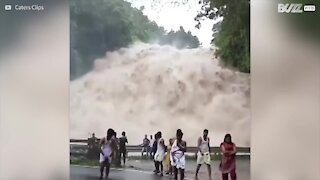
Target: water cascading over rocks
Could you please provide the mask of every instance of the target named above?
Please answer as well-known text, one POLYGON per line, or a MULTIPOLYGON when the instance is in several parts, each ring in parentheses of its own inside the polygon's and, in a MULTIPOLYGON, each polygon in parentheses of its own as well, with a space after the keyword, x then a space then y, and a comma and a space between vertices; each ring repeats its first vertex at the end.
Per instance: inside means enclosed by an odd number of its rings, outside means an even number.
POLYGON ((219 145, 223 138, 225 133, 231 133, 236 144, 240 146, 250 146, 250 75, 233 71, 220 66, 217 59, 213 59, 213 50, 200 48, 179 50, 173 47, 145 44, 136 44, 127 48, 123 48, 113 52, 108 52, 104 58, 97 59, 93 70, 84 76, 71 82, 70 93, 70 138, 87 138, 90 132, 95 132, 97 136, 105 136, 108 128, 113 127, 120 137, 121 131, 126 131, 130 144, 141 144, 145 134, 153 134, 160 130, 166 140, 174 136, 177 129, 181 128, 184 133, 184 137, 190 146, 195 146, 197 139, 202 133, 203 129, 207 128, 213 145, 219 145))

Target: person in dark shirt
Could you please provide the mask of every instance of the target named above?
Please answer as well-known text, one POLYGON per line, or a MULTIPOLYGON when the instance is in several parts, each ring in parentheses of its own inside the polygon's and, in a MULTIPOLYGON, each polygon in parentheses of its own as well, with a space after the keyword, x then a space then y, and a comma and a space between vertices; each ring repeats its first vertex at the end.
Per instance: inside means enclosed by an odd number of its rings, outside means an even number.
POLYGON ((155 154, 157 150, 157 146, 158 142, 157 143, 158 138, 158 134, 157 132, 154 136, 155 138, 153 142, 153 144, 151 150, 153 156, 152 157, 154 160, 154 154, 155 154))
MULTIPOLYGON (((157 148, 159 137, 159 132, 157 132, 154 137, 155 137, 154 144, 153 142, 152 152, 154 156, 155 152, 156 154, 157 148)), ((157 162, 153 159, 154 161, 155 170, 152 172, 156 173, 159 173, 159 167, 157 162)))
POLYGON ((128 143, 127 139, 126 134, 125 132, 122 132, 122 137, 120 137, 119 142, 120 160, 122 155, 123 159, 123 162, 125 166, 126 158, 126 154, 127 152, 126 147, 126 143, 128 143))
POLYGON ((88 157, 91 159, 96 159, 97 157, 98 152, 100 152, 99 149, 98 141, 96 137, 95 136, 95 132, 94 134, 93 132, 92 137, 88 138, 88 157))
POLYGON ((91 147, 95 146, 97 142, 97 138, 95 137, 95 133, 93 133, 91 138, 88 139, 88 143, 89 147, 91 147))

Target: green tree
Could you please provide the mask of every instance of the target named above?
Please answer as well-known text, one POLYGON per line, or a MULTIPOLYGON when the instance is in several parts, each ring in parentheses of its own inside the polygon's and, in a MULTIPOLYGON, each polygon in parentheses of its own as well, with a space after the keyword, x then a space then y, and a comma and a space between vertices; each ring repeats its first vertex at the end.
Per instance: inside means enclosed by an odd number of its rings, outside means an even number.
POLYGON ((174 45, 178 48, 180 49, 185 48, 195 48, 199 47, 200 43, 197 37, 192 35, 190 31, 186 32, 183 27, 179 27, 181 28, 177 31, 171 31, 167 34, 163 35, 159 43, 162 44, 170 44, 174 45))
POLYGON ((212 19, 223 18, 222 22, 212 28, 214 32, 218 30, 214 35, 213 43, 218 47, 217 55, 220 56, 224 63, 227 65, 238 68, 241 72, 250 72, 250 4, 249 0, 239 0, 235 1, 231 0, 200 0, 199 4, 202 3, 202 10, 196 18, 194 19, 198 21, 198 27, 202 26, 201 25, 201 19, 204 17, 212 19))
MULTIPOLYGON (((181 47, 198 47, 197 43, 198 39, 190 33, 184 31, 173 33, 171 38, 171 35, 167 34, 163 27, 159 27, 156 23, 149 20, 142 12, 143 8, 138 9, 132 7, 130 3, 123 0, 96 0, 92 1, 88 0, 70 0, 70 15, 71 47, 70 78, 74 79, 86 73, 91 70, 96 58, 104 56, 107 51, 112 51, 128 45, 136 41, 149 42, 153 40, 165 37, 181 41, 181 47), (180 36, 178 38, 174 36, 180 36)), ((169 40, 163 44, 172 44, 173 40, 169 40)))

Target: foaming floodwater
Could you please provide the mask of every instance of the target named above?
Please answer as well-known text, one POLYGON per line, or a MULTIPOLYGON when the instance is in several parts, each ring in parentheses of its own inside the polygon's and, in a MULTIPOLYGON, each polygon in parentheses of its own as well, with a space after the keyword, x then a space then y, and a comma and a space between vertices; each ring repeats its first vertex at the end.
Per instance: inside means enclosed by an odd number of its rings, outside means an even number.
POLYGON ((212 59, 213 52, 208 49, 191 49, 179 50, 169 46, 162 46, 146 44, 137 44, 128 48, 124 48, 107 54, 105 58, 96 60, 94 70, 82 77, 71 82, 70 93, 70 134, 71 138, 87 138, 90 132, 94 132, 100 137, 105 135, 108 128, 113 127, 119 134, 123 131, 127 133, 129 144, 140 144, 145 134, 153 134, 161 129, 165 139, 175 135, 176 129, 181 128, 184 133, 184 138, 190 146, 196 145, 197 138, 202 134, 203 129, 207 127, 213 145, 219 145, 225 133, 231 133, 236 144, 240 146, 250 146, 250 140, 250 75, 220 68, 216 59, 212 59))

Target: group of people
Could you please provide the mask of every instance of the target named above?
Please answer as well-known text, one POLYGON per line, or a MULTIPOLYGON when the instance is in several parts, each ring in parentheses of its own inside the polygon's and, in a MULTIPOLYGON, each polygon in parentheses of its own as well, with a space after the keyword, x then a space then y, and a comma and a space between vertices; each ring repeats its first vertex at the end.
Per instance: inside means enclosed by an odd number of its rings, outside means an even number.
POLYGON ((184 174, 185 161, 185 157, 184 155, 186 151, 186 143, 182 138, 183 134, 181 130, 182 129, 178 129, 176 135, 176 137, 174 138, 169 139, 169 145, 166 146, 165 143, 164 139, 162 137, 162 132, 158 132, 154 135, 155 139, 152 139, 152 134, 150 137, 150 141, 147 137, 147 135, 146 134, 144 140, 143 138, 142 149, 142 157, 145 151, 147 155, 147 157, 149 153, 150 155, 154 160, 154 164, 155 168, 154 173, 163 176, 164 166, 165 164, 167 168, 167 170, 166 174, 174 174, 177 180, 177 178, 179 171, 183 180, 184 174))
POLYGON ((148 139, 148 135, 145 135, 145 136, 141 145, 142 146, 141 155, 143 158, 145 152, 147 157, 150 155, 151 158, 153 155, 153 148, 155 141, 156 140, 154 140, 152 135, 150 135, 150 139, 148 139))
MULTIPOLYGON (((175 180, 178 180, 178 176, 180 175, 180 179, 183 180, 185 175, 187 144, 183 139, 183 133, 181 129, 176 130, 176 137, 169 139, 169 144, 165 146, 165 142, 160 131, 156 133, 153 140, 149 140, 146 135, 143 141, 142 147, 142 157, 144 152, 145 152, 153 157, 155 169, 154 172, 157 175, 163 176, 164 166, 165 164, 167 168, 166 174, 174 175, 175 180)), ((121 138, 116 138, 116 134, 113 129, 108 129, 107 136, 106 138, 102 138, 100 143, 101 147, 100 158, 101 167, 100 171, 102 180, 103 176, 104 168, 106 168, 106 178, 108 178, 110 165, 113 155, 117 148, 122 155, 124 163, 126 158, 126 143, 128 142, 124 131, 121 138)), ((219 168, 222 174, 222 180, 227 180, 230 173, 231 180, 236 180, 236 168, 235 164, 236 147, 231 138, 231 134, 226 134, 224 140, 220 145, 222 156, 219 168)), ((200 169, 203 164, 207 166, 209 178, 211 179, 211 155, 210 140, 208 136, 209 130, 205 129, 202 136, 198 138, 197 168, 195 176, 198 180, 198 174, 200 169)))

